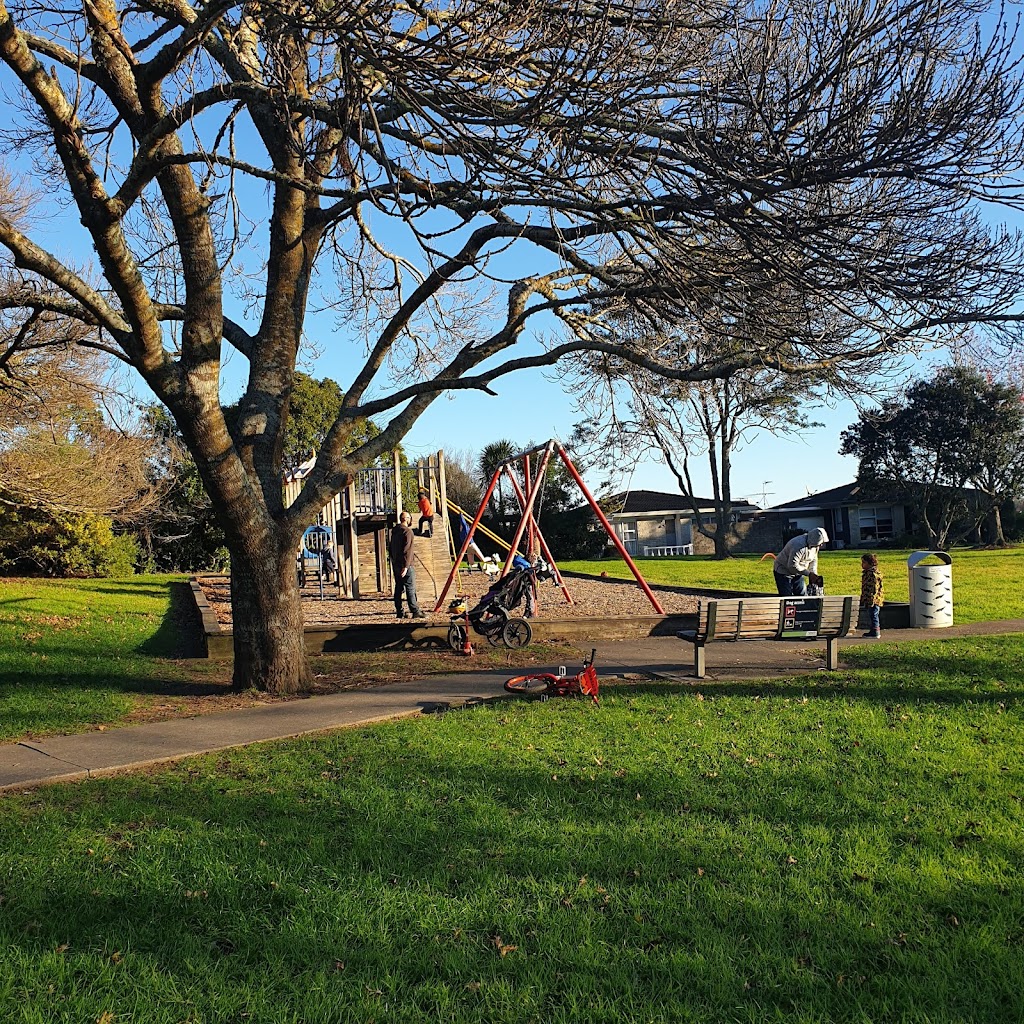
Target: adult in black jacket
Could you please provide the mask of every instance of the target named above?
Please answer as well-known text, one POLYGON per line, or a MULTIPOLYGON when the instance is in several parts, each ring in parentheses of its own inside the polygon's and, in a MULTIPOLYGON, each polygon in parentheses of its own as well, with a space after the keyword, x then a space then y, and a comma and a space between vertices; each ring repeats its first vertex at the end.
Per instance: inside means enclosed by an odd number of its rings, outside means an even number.
POLYGON ((403 511, 389 538, 389 554, 394 576, 394 600, 397 618, 402 619, 406 617, 403 608, 403 593, 410 610, 411 617, 418 618, 425 617, 418 606, 413 565, 414 536, 411 527, 412 517, 409 512, 403 511))

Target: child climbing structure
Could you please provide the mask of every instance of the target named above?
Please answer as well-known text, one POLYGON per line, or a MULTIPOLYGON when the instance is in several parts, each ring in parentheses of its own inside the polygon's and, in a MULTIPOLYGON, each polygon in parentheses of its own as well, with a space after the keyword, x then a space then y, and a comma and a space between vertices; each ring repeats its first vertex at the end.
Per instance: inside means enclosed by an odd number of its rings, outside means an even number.
MULTIPOLYGON (((431 536, 422 536, 414 530, 414 562, 416 586, 421 607, 433 608, 452 564, 448 538, 448 515, 443 451, 438 452, 405 465, 397 451, 387 465, 368 466, 358 472, 345 490, 333 495, 310 526, 322 526, 331 531, 336 570, 321 580, 324 569, 320 553, 303 549, 298 552, 296 567, 304 591, 314 595, 322 582, 329 597, 347 599, 392 596, 394 581, 388 555, 388 538, 403 510, 411 512, 414 524, 420 519, 419 493, 423 490, 434 514, 431 536)), ((313 457, 286 475, 283 486, 286 506, 294 502, 302 488, 302 482, 316 464, 313 457)))

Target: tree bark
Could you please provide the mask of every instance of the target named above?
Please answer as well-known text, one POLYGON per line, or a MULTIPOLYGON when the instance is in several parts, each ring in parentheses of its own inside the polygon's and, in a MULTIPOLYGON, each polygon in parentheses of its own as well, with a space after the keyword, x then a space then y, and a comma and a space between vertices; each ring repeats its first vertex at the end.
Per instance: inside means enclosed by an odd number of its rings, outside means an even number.
POLYGON ((997 502, 993 507, 992 513, 993 535, 993 542, 995 546, 1002 547, 1006 547, 1006 540, 1003 528, 1001 510, 997 502))
POLYGON ((233 687, 238 690, 257 688, 275 694, 299 693, 308 687, 310 675, 305 649, 300 595, 295 568, 295 551, 289 546, 284 551, 266 550, 232 551, 231 590, 234 639, 233 687))

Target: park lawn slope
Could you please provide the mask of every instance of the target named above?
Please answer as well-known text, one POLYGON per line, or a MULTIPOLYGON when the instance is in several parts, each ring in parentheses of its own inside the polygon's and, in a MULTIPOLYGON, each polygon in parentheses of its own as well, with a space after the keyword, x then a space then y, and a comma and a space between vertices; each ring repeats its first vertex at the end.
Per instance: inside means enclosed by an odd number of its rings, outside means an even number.
POLYGON ((136 576, 124 579, 0 580, 0 740, 24 735, 77 730, 123 718, 134 708, 133 692, 165 689, 183 678, 169 660, 177 653, 181 638, 171 608, 171 585, 177 578, 136 576))
POLYGON ((342 1021, 619 1024, 625 1022, 1018 1021, 1024 961, 1021 711, 1024 638, 1012 636, 857 650, 858 670, 755 685, 610 689, 601 704, 518 701, 194 759, 173 768, 7 797, 0 805, 0 944, 0 1015, 18 1022, 342 1021))
MULTIPOLYGON (((1024 600, 1021 593, 1021 581, 1024 577, 1024 547, 1000 550, 957 549, 951 553, 953 578, 955 624, 1018 618, 1024 616, 1024 600)), ((763 559, 760 555, 741 554, 725 561, 706 556, 693 556, 675 559, 636 559, 637 563, 646 579, 653 584, 691 588, 775 592, 771 558, 763 559)), ((826 580, 828 594, 859 594, 861 574, 860 558, 863 552, 852 550, 835 551, 825 548, 820 555, 819 568, 826 580)), ((910 551, 876 550, 884 580, 886 600, 901 602, 910 600, 907 561, 910 551)), ((620 558, 595 561, 569 561, 559 564, 561 569, 595 575, 605 572, 614 578, 633 578, 628 567, 620 558)))

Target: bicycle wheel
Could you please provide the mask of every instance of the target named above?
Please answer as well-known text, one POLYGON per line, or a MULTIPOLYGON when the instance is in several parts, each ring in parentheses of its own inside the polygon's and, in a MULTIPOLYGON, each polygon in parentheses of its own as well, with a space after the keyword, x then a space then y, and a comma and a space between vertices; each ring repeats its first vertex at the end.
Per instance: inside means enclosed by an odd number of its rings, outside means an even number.
POLYGON ((463 626, 457 624, 453 624, 449 626, 447 634, 447 642, 450 649, 456 652, 462 652, 466 637, 466 632, 463 626))
POLYGON ((507 621, 502 630, 501 637, 505 646, 511 649, 524 647, 532 641, 532 628, 527 620, 520 618, 512 618, 507 621))
POLYGON ((549 692, 557 677, 549 673, 544 674, 520 676, 511 678, 504 683, 504 688, 508 693, 527 696, 546 696, 549 692))

